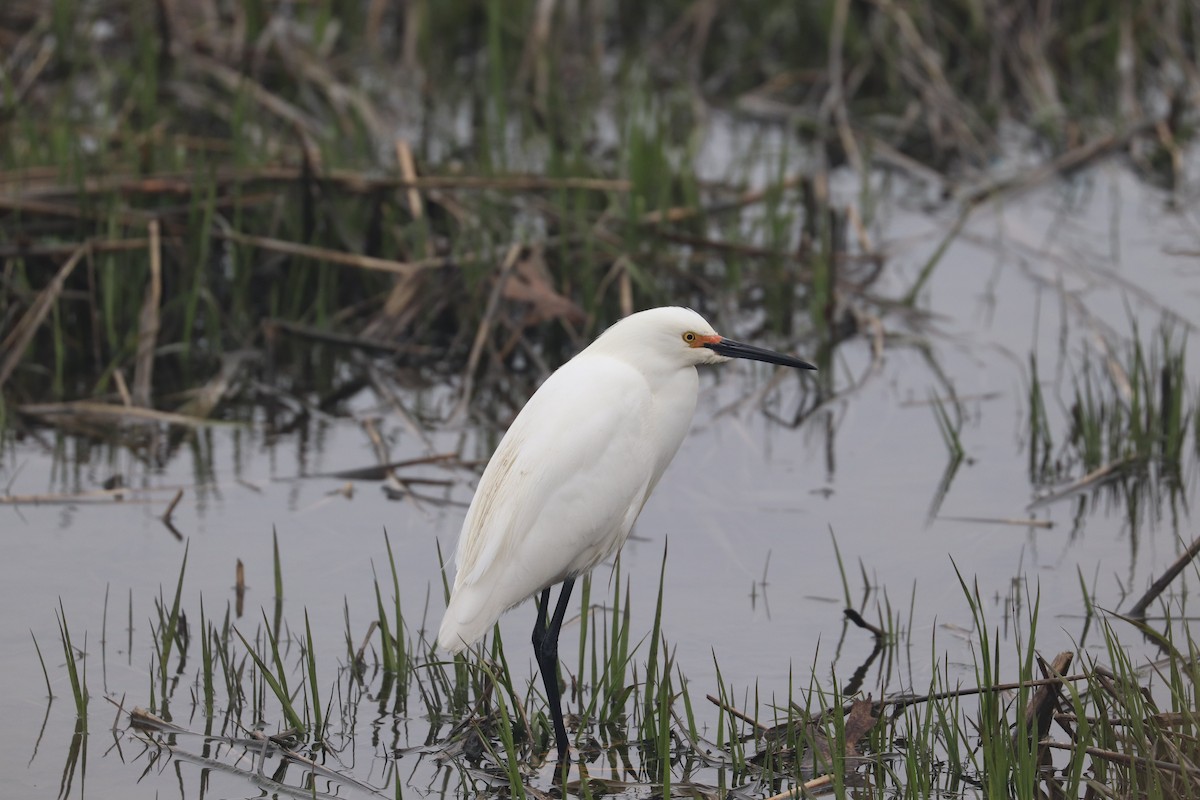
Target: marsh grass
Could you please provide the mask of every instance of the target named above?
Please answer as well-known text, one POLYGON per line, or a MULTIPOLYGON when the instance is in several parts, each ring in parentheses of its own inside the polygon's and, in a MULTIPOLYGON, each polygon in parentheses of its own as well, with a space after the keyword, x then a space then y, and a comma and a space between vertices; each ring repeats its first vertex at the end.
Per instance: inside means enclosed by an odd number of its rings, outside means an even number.
MULTIPOLYGON (((614 569, 611 608, 592 606, 585 591, 579 611, 592 622, 581 637, 585 671, 567 677, 568 722, 580 763, 567 774, 569 792, 585 798, 610 795, 779 797, 805 792, 922 799, 941 792, 968 796, 1081 797, 1098 785, 1109 786, 1111 797, 1188 797, 1200 780, 1195 766, 1195 643, 1185 622, 1186 596, 1167 595, 1162 625, 1100 613, 1101 647, 1068 649, 1049 668, 1038 639, 1070 641, 1041 631, 1039 593, 1013 598, 1014 616, 992 620, 977 585, 960 574, 963 602, 971 619, 971 666, 951 666, 935 637, 928 642, 936 666, 924 695, 888 684, 899 678, 890 667, 879 672, 878 698, 825 672, 821 651, 782 690, 729 685, 715 656, 710 702, 695 706, 696 688, 674 657, 661 610, 666 553, 652 628, 635 643, 629 629, 630 587, 614 569), (1131 657, 1127 636, 1146 637, 1160 649, 1161 658, 1143 661, 1131 657)), ((311 791, 315 782, 402 794, 405 769, 422 769, 446 791, 529 798, 546 792, 544 765, 553 764, 553 737, 536 676, 521 677, 497 632, 470 656, 446 662, 400 618, 385 626, 373 621, 370 678, 354 653, 330 675, 318 676, 318 664, 326 661, 313 638, 307 610, 298 655, 263 613, 253 634, 209 618, 200 599, 200 651, 195 678, 163 684, 156 670, 144 695, 162 708, 186 706, 176 687, 192 684, 191 708, 175 716, 200 721, 204 746, 218 745, 222 769, 287 793, 311 791), (371 716, 410 731, 387 752, 365 752, 358 706, 365 704, 371 716), (404 672, 383 670, 387 629, 405 636, 411 666, 404 672), (249 763, 277 758, 280 768, 272 779, 237 763, 253 753, 249 763), (410 730, 414 719, 428 720, 425 732, 410 730), (374 787, 361 776, 390 776, 374 787), (325 767, 322 752, 337 759, 325 767)), ((124 734, 152 745, 141 757, 155 760, 158 747, 187 750, 187 728, 137 708, 124 734)), ((84 736, 88 713, 85 671, 60 608, 60 631, 84 736)), ((884 650, 914 647, 888 606, 884 650)), ((152 633, 155 654, 172 653, 163 639, 170 626, 159 624, 152 633)), ((385 579, 377 593, 384 598, 396 585, 385 579)), ((189 642, 183 637, 177 644, 182 665, 189 642)))
POLYGON ((1200 399, 1186 372, 1186 338, 1166 321, 1151 335, 1143 334, 1135 323, 1128 340, 1123 345, 1088 348, 1057 398, 1066 415, 1050 415, 1037 372, 1039 362, 1032 356, 1026 433, 1031 481, 1039 495, 1035 505, 1078 497, 1081 510, 1106 498, 1125 510, 1130 529, 1136 533, 1146 520, 1158 520, 1165 509, 1178 521, 1186 505, 1185 492, 1192 473, 1189 464, 1200 449, 1197 427, 1200 399))
POLYGON ((950 233, 911 286, 892 301, 869 292, 885 259, 868 241, 875 203, 869 171, 881 165, 946 188, 997 151, 996 120, 1023 122, 1054 161, 1048 175, 1129 148, 1137 166, 1155 180, 1176 181, 1178 149, 1190 134, 1181 99, 1196 91, 1195 10, 1170 0, 1141 3, 1138 12, 1100 0, 1056 8, 1056 25, 1022 3, 830 2, 797 8, 775 0, 702 12, 692 3, 545 6, 532 0, 479 5, 469 0, 389 5, 247 3, 222 14, 194 15, 168 3, 60 0, 52 4, 13 2, 0 9, 0 29, 15 46, 2 66, 0 107, 0 384, 12 404, 0 404, 0 430, 40 399, 120 398, 140 375, 152 391, 139 404, 206 417, 312 390, 323 398, 340 397, 363 378, 338 371, 362 352, 388 354, 400 368, 460 376, 468 363, 495 389, 496 363, 535 373, 566 358, 587 336, 633 308, 673 301, 713 309, 763 309, 762 325, 778 338, 812 337, 823 393, 833 392, 833 344, 886 307, 914 302, 974 205, 1022 180, 974 186, 950 233), (746 151, 710 165, 704 134, 715 110, 745 134, 746 151), (226 356, 247 349, 261 355, 284 397, 267 398, 238 368, 223 376, 226 356), (849 204, 832 199, 830 172, 845 162, 860 171, 860 196, 849 204), (472 341, 483 329, 492 358, 471 360, 472 341), (205 387, 203 414, 176 396, 205 387), (1160 119, 1146 110, 1165 97, 1176 102, 1160 119), (759 132, 782 132, 775 147, 759 132))
MULTIPOLYGON (((78 721, 78 730, 85 733, 87 729, 87 712, 90 699, 86 679, 86 662, 83 657, 86 653, 86 648, 82 651, 77 651, 72 641, 65 611, 60 601, 57 618, 61 643, 63 650, 66 668, 78 721)), ((38 651, 40 657, 40 647, 38 651)))
POLYGON ((47 691, 47 698, 53 698, 54 696, 48 670, 46 666, 45 659, 42 653, 36 637, 31 630, 31 636, 45 682, 47 691))

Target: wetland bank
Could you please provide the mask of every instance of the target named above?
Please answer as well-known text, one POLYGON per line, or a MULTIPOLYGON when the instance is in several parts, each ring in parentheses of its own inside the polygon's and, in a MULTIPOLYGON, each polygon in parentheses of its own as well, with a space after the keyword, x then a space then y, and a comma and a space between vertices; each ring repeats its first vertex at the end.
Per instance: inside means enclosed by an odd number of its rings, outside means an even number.
POLYGON ((1189 3, 827 2, 378 2, 356 3, 14 1, 0 7, 0 513, 3 517, 0 769, 6 794, 77 796, 781 796, 1196 796, 1196 661, 1190 629, 1199 406, 1192 332, 1200 293, 1196 189, 1197 9, 1189 3), (444 603, 443 573, 477 475, 506 425, 546 373, 629 310, 668 303, 693 305, 731 335, 801 353, 821 368, 814 383, 752 365, 704 375, 696 423, 616 564, 596 570, 562 635, 564 702, 583 766, 559 780, 523 612, 505 617, 480 658, 446 663, 429 649, 444 603), (739 502, 719 505, 700 476, 719 474, 739 502))

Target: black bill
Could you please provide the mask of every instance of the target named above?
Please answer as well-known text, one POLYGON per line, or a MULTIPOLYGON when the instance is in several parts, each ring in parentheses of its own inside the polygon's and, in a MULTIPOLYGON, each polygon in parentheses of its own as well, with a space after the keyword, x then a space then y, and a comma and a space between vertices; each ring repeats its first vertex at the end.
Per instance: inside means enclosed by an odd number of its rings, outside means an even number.
POLYGON ((724 337, 716 342, 702 345, 722 356, 758 361, 802 369, 815 370, 816 367, 798 358, 760 347, 731 340, 724 337))

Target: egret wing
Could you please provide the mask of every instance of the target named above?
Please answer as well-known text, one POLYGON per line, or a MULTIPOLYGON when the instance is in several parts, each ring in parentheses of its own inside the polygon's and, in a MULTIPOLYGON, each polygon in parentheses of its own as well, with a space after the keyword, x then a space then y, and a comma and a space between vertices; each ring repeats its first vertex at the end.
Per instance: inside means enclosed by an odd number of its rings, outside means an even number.
POLYGON ((640 372, 621 360, 600 356, 574 359, 548 379, 514 421, 485 470, 464 523, 456 558, 458 573, 446 623, 485 632, 503 611, 546 586, 586 571, 620 547, 658 475, 657 460, 648 452, 653 401, 649 387, 640 372))

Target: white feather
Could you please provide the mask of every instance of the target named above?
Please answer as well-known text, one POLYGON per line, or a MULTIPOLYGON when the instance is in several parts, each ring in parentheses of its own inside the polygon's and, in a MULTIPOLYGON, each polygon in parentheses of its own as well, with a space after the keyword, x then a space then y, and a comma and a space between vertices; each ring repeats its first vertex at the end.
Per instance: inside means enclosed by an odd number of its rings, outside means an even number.
POLYGON ((698 381, 694 364, 718 359, 712 353, 688 346, 681 337, 686 330, 713 336, 711 328, 697 313, 684 309, 655 309, 617 324, 555 373, 538 390, 515 419, 485 469, 465 519, 456 554, 456 575, 452 596, 438 635, 439 646, 454 653, 483 637, 503 612, 547 587, 586 572, 621 549, 641 509, 685 437, 695 407, 698 381))

